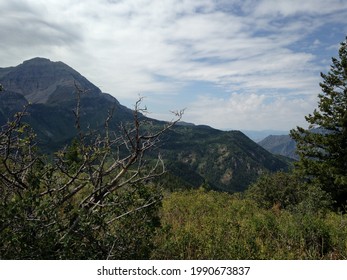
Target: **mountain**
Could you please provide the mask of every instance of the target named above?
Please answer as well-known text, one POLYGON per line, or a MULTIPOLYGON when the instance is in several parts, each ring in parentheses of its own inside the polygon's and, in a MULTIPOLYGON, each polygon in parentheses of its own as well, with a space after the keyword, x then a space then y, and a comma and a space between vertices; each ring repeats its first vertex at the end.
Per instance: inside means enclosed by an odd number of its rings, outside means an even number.
MULTIPOLYGON (((103 92, 75 70, 62 62, 53 62, 44 58, 35 58, 25 61, 16 67, 0 68, 0 82, 5 90, 0 93, 0 125, 4 124, 16 112, 22 110, 25 105, 30 104, 27 109, 28 113, 26 120, 34 129, 38 136, 40 147, 47 152, 52 152, 66 144, 70 143, 76 134, 74 110, 76 110, 77 98, 77 93, 80 94, 81 120, 82 129, 90 128, 102 131, 108 114, 108 110, 114 109, 114 116, 110 125, 116 130, 121 122, 128 122, 133 120, 133 111, 120 104, 116 98, 103 92)), ((187 187, 198 187, 203 184, 213 189, 230 192, 243 190, 263 172, 287 169, 290 164, 288 160, 274 155, 264 149, 239 131, 221 131, 210 127, 181 122, 172 129, 163 135, 158 148, 162 154, 168 171, 165 178, 167 186, 174 188, 178 186, 187 187)), ((162 125, 163 121, 151 120, 154 125, 162 125)))
POLYGON ((81 108, 83 108, 83 117, 80 124, 84 127, 91 127, 95 129, 102 129, 108 114, 108 109, 114 108, 117 113, 112 120, 113 124, 133 119, 133 115, 132 111, 119 103, 115 98, 108 94, 100 92, 101 90, 76 71, 67 65, 61 62, 53 62, 44 58, 35 58, 25 61, 16 67, 0 68, 0 83, 6 91, 1 92, 0 105, 0 124, 4 123, 15 113, 22 110, 24 105, 31 104, 28 108, 29 116, 28 121, 37 133, 41 146, 48 150, 54 150, 69 142, 76 134, 75 125, 75 116, 73 112, 76 108, 78 91, 77 88, 81 90, 80 95, 81 108))
POLYGON ((74 98, 74 93, 76 89, 75 84, 79 87, 84 89, 88 89, 88 94, 94 96, 100 95, 101 91, 84 77, 72 68, 62 62, 52 62, 48 59, 42 58, 35 58, 23 62, 22 64, 16 67, 4 68, 0 69, 0 80, 4 88, 8 91, 16 92, 22 94, 26 99, 32 103, 51 104, 72 99, 74 98))
POLYGON ((272 135, 284 135, 288 134, 288 131, 272 130, 258 130, 260 131, 252 130, 240 130, 251 139, 257 143, 266 138, 267 136, 272 135))
MULTIPOLYGON (((258 142, 258 144, 268 151, 276 155, 279 155, 287 157, 298 161, 299 157, 296 153, 296 142, 289 136, 291 135, 271 135, 258 142)), ((316 127, 309 130, 313 133, 320 134, 326 134, 333 133, 330 131, 320 127, 316 127)))
POLYGON ((167 134, 163 140, 163 144, 162 149, 164 158, 168 159, 168 168, 174 174, 188 182, 191 186, 196 187, 202 184, 206 183, 213 189, 230 192, 231 191, 242 191, 261 174, 267 171, 271 171, 284 170, 288 168, 289 161, 273 155, 254 142, 240 131, 222 131, 206 126, 201 125, 197 126, 178 126, 167 134))
POLYGON ((276 154, 288 157, 297 160, 298 156, 295 151, 296 151, 296 144, 294 140, 288 135, 271 135, 257 143, 261 146, 268 151, 274 154, 276 154))

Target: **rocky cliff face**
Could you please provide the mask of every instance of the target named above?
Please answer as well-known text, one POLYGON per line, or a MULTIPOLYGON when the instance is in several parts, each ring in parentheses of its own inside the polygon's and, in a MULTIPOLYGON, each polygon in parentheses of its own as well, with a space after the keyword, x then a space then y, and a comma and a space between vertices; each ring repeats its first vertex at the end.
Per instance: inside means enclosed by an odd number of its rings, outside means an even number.
POLYGON ((76 90, 76 86, 82 89, 88 90, 89 95, 96 95, 101 93, 100 89, 91 83, 84 77, 76 71, 67 65, 61 62, 53 62, 48 59, 42 58, 36 58, 25 61, 16 67, 4 68, 0 71, 0 82, 6 90, 22 94, 30 103, 43 103, 41 104, 55 103, 64 100, 75 98, 74 94, 76 90))
POLYGON ((6 91, 2 91, 4 92, 0 92, 1 96, 0 101, 0 111, 1 109, 4 114, 6 111, 6 114, 13 113, 17 112, 22 110, 24 106, 28 104, 28 102, 24 96, 18 93, 14 92, 6 91))
POLYGON ((102 129, 109 110, 114 108, 117 113, 113 120, 113 124, 132 119, 132 111, 122 105, 113 97, 108 94, 104 93, 97 87, 76 71, 67 65, 61 62, 53 62, 48 59, 42 58, 35 58, 24 62, 16 67, 0 68, 0 84, 2 84, 4 90, 0 92, 0 125, 2 125, 17 112, 23 110, 23 106, 30 103, 30 105, 27 110, 29 114, 26 118, 38 135, 42 146, 49 150, 54 149, 68 142, 75 136, 76 131, 74 127, 75 119, 73 112, 76 109, 78 89, 82 90, 80 102, 83 113, 83 117, 81 121, 84 127, 91 127, 94 129, 102 129))

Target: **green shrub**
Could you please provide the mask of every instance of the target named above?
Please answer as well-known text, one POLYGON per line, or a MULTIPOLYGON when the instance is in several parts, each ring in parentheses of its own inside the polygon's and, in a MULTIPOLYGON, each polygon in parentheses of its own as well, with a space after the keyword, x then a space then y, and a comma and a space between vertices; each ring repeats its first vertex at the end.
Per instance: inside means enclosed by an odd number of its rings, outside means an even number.
POLYGON ((162 227, 157 232, 155 243, 156 247, 152 254, 152 258, 159 259, 323 259, 345 259, 347 250, 347 223, 341 222, 345 217, 329 211, 324 215, 320 213, 310 213, 294 212, 277 208, 267 209, 259 208, 253 200, 240 198, 232 195, 199 189, 191 191, 173 193, 164 199, 161 214, 162 227))
POLYGON ((260 208, 269 209, 273 207, 280 207, 281 209, 285 209, 296 212, 309 213, 315 213, 327 210, 332 203, 331 197, 327 193, 317 186, 312 184, 308 184, 302 181, 302 179, 293 173, 278 172, 271 174, 266 174, 262 176, 254 183, 249 187, 245 194, 246 198, 254 200, 260 208))

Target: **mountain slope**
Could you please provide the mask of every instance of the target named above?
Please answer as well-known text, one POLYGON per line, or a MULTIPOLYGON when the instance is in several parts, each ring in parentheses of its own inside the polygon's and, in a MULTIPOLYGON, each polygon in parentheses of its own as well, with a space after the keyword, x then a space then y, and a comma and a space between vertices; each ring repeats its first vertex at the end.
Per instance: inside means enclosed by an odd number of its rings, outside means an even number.
POLYGON ((225 191, 242 191, 261 174, 268 171, 284 170, 288 168, 288 162, 274 156, 251 140, 240 131, 220 131, 207 126, 190 126, 178 127, 168 134, 164 142, 163 147, 165 158, 169 159, 168 169, 182 177, 193 186, 197 186, 203 183, 207 183, 214 189, 225 191), (196 173, 200 176, 196 178, 196 173))
MULTIPOLYGON (((108 110, 114 109, 114 116, 110 125, 116 134, 120 123, 129 122, 133 120, 133 112, 119 103, 117 99, 103 92, 75 70, 61 62, 55 62, 42 58, 35 58, 15 67, 0 68, 0 82, 5 89, 0 95, 0 125, 4 124, 14 113, 20 110, 27 104, 32 103, 28 108, 29 115, 26 120, 34 129, 38 136, 40 146, 47 152, 51 152, 69 143, 76 135, 74 111, 77 103, 77 88, 80 89, 81 121, 82 130, 89 128, 103 132, 105 119, 108 115, 108 110)), ((205 183, 214 189, 231 192, 244 190, 250 182, 254 180, 263 172, 280 170, 288 168, 288 162, 273 155, 255 143, 242 133, 238 131, 220 131, 207 126, 196 126, 192 124, 181 123, 163 135, 158 149, 164 156, 170 180, 166 183, 192 187, 197 187, 205 183)), ((163 122, 151 120, 154 126, 161 126, 163 122)))
POLYGON ((47 150, 53 150, 58 148, 67 143, 76 135, 75 125, 75 116, 73 112, 76 108, 78 91, 80 90, 80 102, 83 113, 81 120, 83 128, 89 127, 96 129, 103 129, 105 119, 107 118, 108 111, 113 109, 117 113, 112 120, 112 124, 116 125, 121 122, 131 120, 133 115, 131 110, 120 104, 115 98, 108 94, 100 92, 101 90, 72 68, 61 62, 53 62, 47 59, 41 58, 35 58, 24 62, 16 67, 0 68, 0 82, 6 91, 1 92, 0 105, 0 124, 2 124, 16 112, 22 110, 24 105, 29 104, 28 109, 29 115, 26 119, 32 126, 38 135, 41 145, 47 150))
POLYGON ((257 143, 261 146, 268 151, 274 154, 276 154, 288 157, 294 159, 298 159, 298 157, 296 153, 296 144, 294 140, 288 135, 271 135, 257 143))
POLYGON ((22 94, 30 103, 41 103, 46 104, 58 102, 62 100, 73 99, 76 88, 75 85, 83 89, 88 89, 90 95, 96 95, 101 93, 100 89, 91 83, 84 77, 76 71, 67 65, 61 62, 53 62, 44 58, 36 58, 25 61, 16 67, 4 68, 0 71, 0 80, 4 88, 8 91, 16 92, 22 94))

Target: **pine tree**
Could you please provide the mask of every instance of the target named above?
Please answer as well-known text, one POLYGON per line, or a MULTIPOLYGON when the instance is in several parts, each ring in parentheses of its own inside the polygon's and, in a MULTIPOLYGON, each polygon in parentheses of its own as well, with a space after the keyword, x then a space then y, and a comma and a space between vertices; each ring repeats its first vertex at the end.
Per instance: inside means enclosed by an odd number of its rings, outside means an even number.
POLYGON ((297 170, 303 174, 310 182, 318 184, 321 188, 330 193, 338 206, 346 204, 347 196, 347 36, 345 41, 341 43, 339 51, 339 58, 332 58, 332 64, 329 72, 326 74, 320 73, 323 80, 320 84, 322 92, 319 96, 318 107, 313 113, 305 117, 309 125, 308 129, 304 129, 300 127, 291 131, 291 137, 297 142, 297 152, 300 158, 297 164, 297 170))

